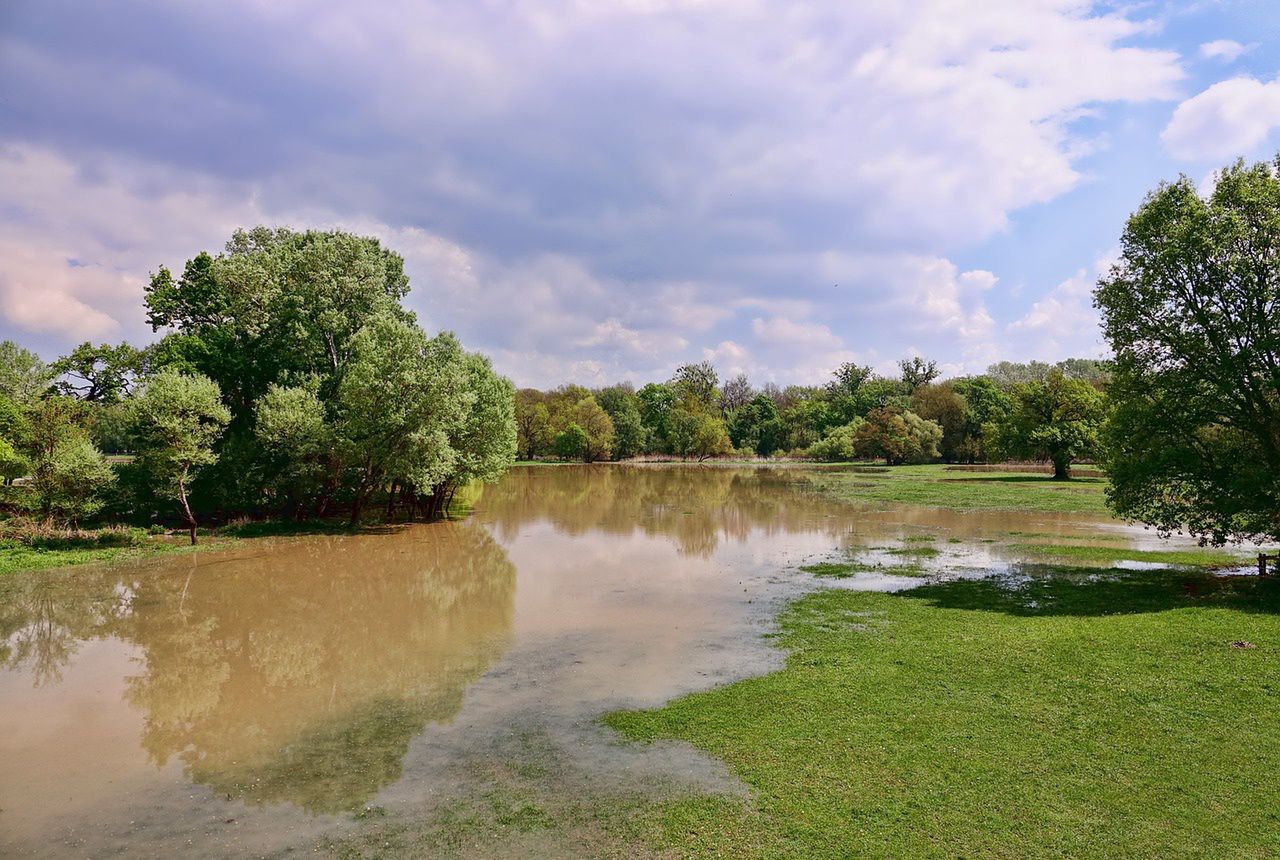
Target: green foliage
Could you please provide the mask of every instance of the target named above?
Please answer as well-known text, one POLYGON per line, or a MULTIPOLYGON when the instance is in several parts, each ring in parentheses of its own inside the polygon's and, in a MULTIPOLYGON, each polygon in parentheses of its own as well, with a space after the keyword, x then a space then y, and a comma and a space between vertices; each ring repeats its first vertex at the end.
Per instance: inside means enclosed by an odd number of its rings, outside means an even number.
POLYGON ((688 411, 700 411, 710 414, 718 414, 720 407, 718 385, 718 374, 709 362, 704 361, 699 363, 684 365, 678 368, 669 384, 677 399, 688 411))
POLYGON ((772 398, 760 393, 731 414, 727 427, 730 438, 734 447, 740 449, 748 449, 761 456, 769 456, 783 445, 784 428, 777 407, 772 398))
POLYGON ((26 416, 26 434, 18 451, 31 467, 28 504, 46 522, 75 524, 102 509, 102 494, 115 479, 115 474, 92 442, 83 426, 84 406, 69 398, 53 395, 33 403, 26 416))
POLYGON ((541 392, 534 389, 522 389, 516 394, 515 416, 517 431, 518 457, 523 460, 531 460, 550 452, 555 436, 545 395, 541 392))
POLYGON ((47 392, 52 384, 55 374, 35 353, 9 340, 0 341, 0 395, 21 406, 28 405, 47 392))
POLYGON ((1280 159, 1276 165, 1237 163, 1221 173, 1211 195, 1203 198, 1187 177, 1158 187, 1126 223, 1119 262, 1099 284, 1095 300, 1102 313, 1104 332, 1115 356, 1114 376, 1109 391, 1116 408, 1106 430, 1111 504, 1116 513, 1170 531, 1184 529, 1216 544, 1239 539, 1280 540, 1280 293, 1280 159))
POLYGON ((113 346, 105 343, 95 346, 86 341, 78 346, 69 354, 52 363, 49 371, 60 378, 56 386, 61 393, 94 403, 115 403, 128 394, 136 380, 143 373, 146 354, 126 343, 113 346))
POLYGON ((172 370, 164 370, 147 380, 143 389, 131 402, 136 428, 140 461, 155 481, 160 493, 178 501, 190 530, 192 544, 196 541, 197 522, 189 500, 189 482, 199 470, 217 460, 214 446, 232 415, 223 403, 217 383, 202 375, 184 375, 172 370))
POLYGON ((938 446, 942 437, 942 429, 936 422, 923 419, 911 411, 895 407, 879 407, 869 412, 864 422, 857 428, 855 436, 855 449, 860 456, 884 458, 889 465, 926 462, 939 456, 938 446))
POLYGON ((464 386, 474 397, 472 404, 464 413, 461 421, 449 435, 449 443, 458 453, 456 464, 447 481, 455 485, 476 482, 490 483, 500 478, 515 460, 517 443, 514 388, 510 381, 494 372, 490 360, 479 354, 472 353, 464 356, 464 386))
POLYGON ((1010 413, 997 427, 994 446, 1004 457, 1046 459, 1052 461, 1057 479, 1069 478, 1070 462, 1099 455, 1099 434, 1106 415, 1106 403, 1103 394, 1088 382, 1069 378, 1059 370, 1053 370, 1043 382, 1033 381, 1014 386, 1010 413))
POLYGON ((918 355, 911 359, 899 361, 902 383, 905 393, 912 394, 920 387, 931 384, 938 377, 940 372, 935 361, 927 361, 918 355))
POLYGON ((638 397, 630 387, 622 386, 614 386, 597 393, 597 400, 609 416, 614 428, 612 455, 615 460, 630 458, 645 451, 648 444, 648 431, 643 422, 638 397))
POLYGON ((571 422, 568 426, 555 437, 553 449, 557 457, 567 460, 586 460, 589 447, 589 439, 584 429, 576 423, 571 422))
POLYGON ((676 405, 677 395, 671 386, 660 383, 649 383, 642 387, 637 394, 642 420, 652 444, 656 450, 667 450, 669 446, 668 421, 671 411, 676 405))
POLYGON ((923 418, 935 422, 940 426, 942 433, 939 447, 943 460, 950 462, 966 459, 964 455, 970 450, 968 434, 970 426, 967 403, 950 381, 939 384, 923 383, 915 387, 910 399, 911 411, 923 418))
POLYGON ((806 456, 816 460, 832 462, 846 462, 855 458, 857 451, 856 441, 858 432, 865 421, 860 418, 856 418, 848 424, 831 429, 824 438, 810 446, 806 456))
POLYGON ((449 436, 462 422, 466 411, 475 403, 475 394, 467 388, 461 349, 453 335, 443 334, 429 340, 418 326, 392 314, 376 317, 351 339, 349 360, 336 397, 335 443, 338 451, 353 473, 348 479, 352 498, 352 521, 357 521, 370 492, 398 478, 427 495, 446 480, 455 469, 458 453, 449 444, 449 436))
POLYGON ((320 494, 330 471, 329 453, 332 441, 331 429, 326 421, 325 407, 313 389, 304 387, 286 387, 273 384, 256 404, 255 432, 266 456, 264 465, 268 490, 286 500, 286 507, 297 512, 320 494))

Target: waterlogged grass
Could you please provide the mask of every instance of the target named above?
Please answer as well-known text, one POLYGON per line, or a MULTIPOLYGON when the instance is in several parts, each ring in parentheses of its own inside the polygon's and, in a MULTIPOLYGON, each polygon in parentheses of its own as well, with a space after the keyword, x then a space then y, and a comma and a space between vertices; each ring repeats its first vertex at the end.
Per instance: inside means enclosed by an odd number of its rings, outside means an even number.
POLYGON ((834 470, 816 472, 810 480, 819 491, 843 500, 892 502, 967 510, 1013 510, 1106 515, 1104 478, 1089 477, 1075 478, 1069 481, 1054 481, 1050 476, 1030 473, 982 473, 947 471, 943 465, 901 466, 878 472, 834 470))
POLYGON ((1068 563, 1077 563, 1090 566, 1111 564, 1128 561, 1184 567, 1217 568, 1238 567, 1249 562, 1249 557, 1224 551, 1208 549, 1187 549, 1146 551, 1094 544, 1014 544, 1010 548, 1030 555, 1068 563))
POLYGON ((0 575, 24 571, 54 568, 93 563, 118 562, 189 550, 193 548, 176 542, 159 539, 150 539, 136 547, 122 547, 37 548, 24 546, 0 548, 0 575))
POLYGON ((1280 854, 1280 698, 1280 583, 1252 578, 1137 572, 1074 572, 1007 588, 991 581, 951 581, 892 595, 828 590, 796 602, 782 617, 782 644, 792 652, 783 671, 679 699, 660 710, 609 714, 607 723, 635 740, 683 739, 724 760, 751 788, 751 800, 693 795, 653 808, 642 831, 648 846, 664 855, 702 857, 982 856, 987 857, 1262 857, 1280 854))
POLYGON ((0 541, 0 575, 36 570, 91 564, 130 562, 160 555, 221 549, 244 539, 322 534, 364 533, 394 527, 377 524, 350 527, 345 520, 268 520, 240 522, 226 525, 216 530, 200 529, 198 545, 191 547, 186 531, 178 531, 169 536, 143 535, 130 546, 85 546, 74 540, 66 546, 29 546, 16 541, 0 541))

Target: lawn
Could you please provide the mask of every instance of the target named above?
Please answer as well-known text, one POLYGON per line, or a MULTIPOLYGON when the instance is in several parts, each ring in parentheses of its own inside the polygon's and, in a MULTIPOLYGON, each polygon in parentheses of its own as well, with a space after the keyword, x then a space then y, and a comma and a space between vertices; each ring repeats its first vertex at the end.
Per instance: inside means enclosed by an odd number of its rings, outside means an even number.
POLYGON ((782 617, 780 644, 791 651, 785 670, 679 699, 656 711, 610 714, 606 722, 634 740, 684 739, 724 761, 751 787, 751 800, 694 795, 663 805, 648 818, 647 842, 676 856, 736 857, 961 856, 1030 857, 1266 857, 1280 852, 1280 615, 1280 582, 1165 572, 1073 571, 1008 588, 989 580, 931 584, 894 595, 827 590, 797 601, 782 617))
POLYGON ((1084 477, 1059 482, 1044 474, 1023 473, 949 471, 943 465, 922 465, 873 470, 836 468, 817 472, 812 479, 813 485, 821 492, 843 500, 893 502, 959 509, 1013 510, 1078 513, 1107 515, 1104 494, 1106 483, 1104 478, 1084 477))

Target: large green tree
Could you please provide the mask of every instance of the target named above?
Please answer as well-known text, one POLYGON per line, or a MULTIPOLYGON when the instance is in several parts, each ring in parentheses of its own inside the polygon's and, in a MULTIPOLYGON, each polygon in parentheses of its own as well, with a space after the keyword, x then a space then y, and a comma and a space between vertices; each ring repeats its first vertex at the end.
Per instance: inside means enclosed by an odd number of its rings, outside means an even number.
POLYGON ((1183 529, 1217 545, 1233 539, 1280 540, 1280 161, 1273 164, 1236 164, 1221 172, 1211 194, 1204 196, 1187 177, 1157 187, 1129 220, 1123 233, 1121 258, 1097 286, 1096 303, 1102 313, 1104 333, 1115 355, 1110 393, 1116 408, 1108 427, 1109 502, 1118 514, 1151 524, 1166 532, 1183 529))
POLYGON ((1043 459, 1052 462, 1055 480, 1067 480, 1070 476, 1070 467, 1073 461, 1100 455, 1100 431, 1106 416, 1106 402, 1102 392, 1088 382, 1067 377, 1056 368, 1042 381, 1033 381, 1014 386, 1010 411, 997 427, 993 446, 1005 457, 1043 459))
POLYGON ((190 482, 198 470, 216 461, 215 444, 231 417, 229 410, 223 405, 217 383, 202 375, 184 375, 172 370, 164 370, 147 380, 143 389, 131 404, 135 416, 140 458, 164 494, 173 497, 180 506, 193 546, 197 541, 197 521, 190 500, 190 482))

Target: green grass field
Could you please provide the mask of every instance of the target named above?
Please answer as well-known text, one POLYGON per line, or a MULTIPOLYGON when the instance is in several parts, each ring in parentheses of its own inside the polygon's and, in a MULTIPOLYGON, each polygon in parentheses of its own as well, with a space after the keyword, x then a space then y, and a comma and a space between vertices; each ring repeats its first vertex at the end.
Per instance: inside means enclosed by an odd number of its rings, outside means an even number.
POLYGON ((839 499, 849 501, 882 501, 969 510, 1016 510, 1107 515, 1104 494, 1106 482, 1105 478, 1085 477, 1056 482, 1049 475, 1026 473, 948 471, 943 465, 896 466, 888 470, 856 471, 836 468, 817 472, 812 480, 818 490, 839 499))
POLYGON ((1007 589, 989 580, 932 584, 895 595, 829 590, 801 599, 784 614, 780 644, 791 651, 785 670, 677 700, 657 711, 610 714, 606 721, 630 739, 685 739, 727 763, 751 788, 750 801, 695 795, 662 806, 647 817, 646 839, 658 852, 699 857, 1270 857, 1280 852, 1280 660, 1280 582, 1163 572, 1080 576, 1078 571, 1007 589))

